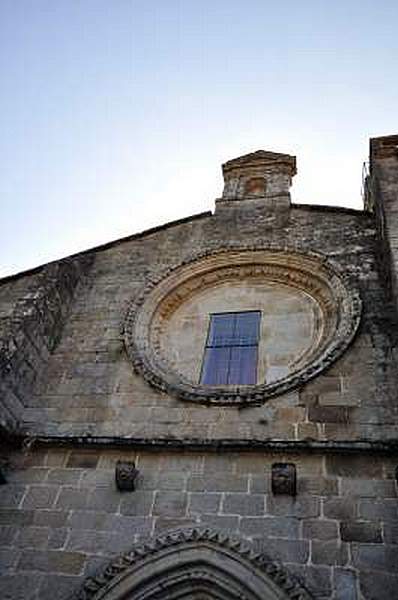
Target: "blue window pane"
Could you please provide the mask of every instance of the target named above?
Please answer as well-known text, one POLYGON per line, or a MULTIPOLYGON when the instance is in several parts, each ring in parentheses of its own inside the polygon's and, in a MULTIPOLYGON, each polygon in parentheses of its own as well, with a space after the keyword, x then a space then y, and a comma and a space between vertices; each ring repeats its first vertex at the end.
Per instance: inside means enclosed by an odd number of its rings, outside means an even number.
POLYGON ((246 385, 257 384, 257 362, 260 319, 261 315, 260 311, 248 311, 239 313, 225 313, 213 314, 211 317, 202 370, 201 383, 211 385, 246 385))
POLYGON ((228 374, 230 359, 231 347, 217 347, 213 348, 206 348, 202 374, 202 384, 217 385, 226 384, 228 381, 228 374))
POLYGON ((245 385, 256 384, 257 380, 257 346, 241 346, 239 347, 232 347, 231 351, 228 378, 228 384, 245 385))
POLYGON ((234 345, 255 345, 258 343, 259 335, 259 330, 260 312, 254 312, 239 313, 235 313, 234 345))
POLYGON ((235 315, 231 313, 224 314, 218 314, 212 315, 211 320, 207 346, 230 346, 233 342, 234 336, 233 338, 234 331, 235 315))

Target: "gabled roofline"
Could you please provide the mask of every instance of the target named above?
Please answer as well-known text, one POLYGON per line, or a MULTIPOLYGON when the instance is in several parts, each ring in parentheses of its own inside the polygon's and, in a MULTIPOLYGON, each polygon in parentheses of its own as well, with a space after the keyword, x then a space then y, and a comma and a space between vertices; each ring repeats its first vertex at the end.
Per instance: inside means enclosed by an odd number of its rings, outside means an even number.
MULTIPOLYGON (((134 240, 143 238, 149 235, 183 224, 209 217, 213 215, 212 211, 206 211, 172 221, 114 240, 90 248, 58 259, 53 260, 35 267, 0 278, 0 285, 16 280, 22 277, 40 273, 43 269, 49 265, 66 260, 75 259, 90 253, 109 249, 123 243, 134 240)), ((357 209, 346 207, 327 205, 291 203, 291 208, 297 208, 312 211, 317 211, 334 213, 349 214, 359 216, 369 216, 369 212, 362 209, 357 209)))
POLYGON ((39 273, 46 267, 49 265, 66 260, 75 259, 90 253, 108 249, 123 243, 137 239, 139 239, 175 226, 208 217, 213 215, 211 211, 207 211, 196 214, 159 225, 140 232, 135 233, 91 248, 42 264, 23 271, 0 278, 0 285, 13 281, 22 277, 39 273))

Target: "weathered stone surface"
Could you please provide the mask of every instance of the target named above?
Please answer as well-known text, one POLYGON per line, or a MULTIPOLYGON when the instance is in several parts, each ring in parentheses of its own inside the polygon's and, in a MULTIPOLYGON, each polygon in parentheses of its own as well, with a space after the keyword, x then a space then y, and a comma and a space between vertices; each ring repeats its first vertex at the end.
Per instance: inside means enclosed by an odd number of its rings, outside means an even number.
POLYGON ((6 600, 36 600, 37 596, 37 591, 40 585, 42 577, 36 573, 23 574, 20 573, 16 574, 11 574, 0 577, 0 597, 6 600))
POLYGON ((319 516, 320 512, 320 502, 318 498, 309 496, 305 496, 293 498, 280 496, 278 497, 269 497, 267 504, 267 512, 276 516, 282 516, 304 518, 310 518, 319 516))
POLYGON ((16 508, 20 505, 21 501, 25 494, 26 490, 25 486, 19 485, 10 484, 1 488, 0 501, 0 508, 16 508))
POLYGON ((56 497, 59 490, 57 486, 37 485, 28 486, 29 488, 23 500, 22 507, 25 509, 39 509, 52 508, 56 497))
POLYGON ((189 513, 217 513, 219 510, 221 499, 221 494, 217 493, 191 493, 189 497, 189 513))
POLYGON ((323 540, 330 540, 338 538, 338 529, 336 521, 321 519, 317 520, 305 520, 303 523, 303 537, 305 538, 323 540))
POLYGON ((363 544, 361 545, 352 545, 352 558, 354 566, 360 569, 380 570, 396 574, 398 571, 398 555, 396 546, 373 544, 363 544))
POLYGON ((43 579, 42 583, 39 589, 39 596, 40 600, 65 600, 71 596, 79 586, 82 581, 82 577, 66 575, 46 575, 43 579))
POLYGON ((187 495, 180 492, 165 491, 156 493, 153 509, 153 514, 159 516, 174 517, 183 516, 186 514, 187 506, 187 495))
POLYGON ((346 600, 358 600, 357 587, 357 582, 355 574, 352 570, 340 568, 335 568, 333 571, 333 580, 336 594, 336 598, 340 598, 346 600))
POLYGON ((83 578, 138 541, 184 528, 207 527, 238 538, 287 565, 288 572, 298 577, 315 598, 343 600, 393 599, 397 586, 397 492, 396 483, 398 414, 396 409, 397 347, 398 156, 391 140, 384 140, 373 158, 369 205, 375 213, 296 205, 270 194, 275 183, 262 182, 267 201, 255 195, 257 183, 234 181, 216 211, 153 230, 0 283, 0 431, 23 430, 23 448, 4 448, 4 471, 8 483, 0 488, 1 599, 61 600, 78 590, 83 578), (175 340, 180 351, 169 359, 199 381, 209 312, 248 309, 261 307, 264 332, 259 349, 259 371, 268 384, 294 362, 298 347, 311 354, 317 345, 311 336, 329 309, 329 325, 335 316, 332 299, 340 281, 361 296, 361 324, 354 340, 339 358, 305 380, 297 380, 297 388, 265 398, 253 396, 246 406, 236 389, 224 406, 208 398, 209 406, 185 401, 138 374, 127 355, 124 334, 133 303, 185 268, 189 283, 195 259, 217 263, 224 254, 229 270, 232 256, 247 257, 269 252, 277 262, 289 256, 289 266, 271 286, 264 280, 265 268, 239 267, 240 279, 234 274, 216 284, 201 279, 201 301, 189 287, 181 291, 189 304, 179 306, 172 286, 176 307, 159 301, 177 328, 154 335, 153 341, 175 340), (297 474, 296 497, 273 496, 270 483, 272 464, 279 462, 294 463, 297 474), (115 488, 114 471, 117 460, 133 461, 140 472, 135 492, 121 493, 115 488), (326 268, 337 275, 330 283, 334 293, 326 295, 323 282, 312 294, 323 301, 309 309, 303 293, 326 268), (288 273, 292 278, 290 291, 278 294, 279 285, 289 286, 288 273), (306 261, 312 264, 304 282, 306 261), (196 351, 189 355, 190 338, 196 351), (231 199, 233 185, 239 199, 231 199))
POLYGON ((299 531, 300 523, 299 519, 278 517, 245 517, 241 519, 240 526, 241 533, 249 537, 254 537, 269 538, 267 536, 285 538, 291 538, 295 539, 299 538, 299 531))
POLYGON ((222 507, 222 512, 226 514, 237 514, 243 516, 262 516, 265 511, 265 499, 263 495, 257 494, 240 494, 235 493, 231 494, 225 494, 225 495, 222 507))
POLYGON ((377 600, 391 600, 396 594, 398 587, 398 575, 394 574, 388 574, 384 572, 376 571, 370 568, 361 572, 360 577, 360 590, 364 597, 377 600))
POLYGON ((151 492, 137 491, 132 494, 121 498, 120 508, 120 512, 124 515, 139 516, 146 516, 150 514, 152 510, 154 499, 154 494, 151 492))
POLYGON ((323 505, 323 509, 325 517, 332 519, 347 521, 357 516, 357 504, 354 499, 349 498, 345 497, 335 497, 331 496, 333 497, 324 500, 323 505))
POLYGON ((334 565, 344 565, 348 564, 349 556, 348 549, 348 545, 344 543, 333 541, 317 540, 313 540, 311 556, 313 564, 334 565))
POLYGON ((19 568, 27 571, 56 572, 73 575, 81 573, 83 568, 85 558, 83 554, 76 552, 69 552, 52 550, 48 551, 29 550, 25 550, 22 554, 19 560, 19 568))
POLYGON ((382 543, 382 533, 380 524, 371 522, 361 521, 353 521, 351 522, 341 522, 340 527, 341 539, 348 542, 380 543, 382 543))

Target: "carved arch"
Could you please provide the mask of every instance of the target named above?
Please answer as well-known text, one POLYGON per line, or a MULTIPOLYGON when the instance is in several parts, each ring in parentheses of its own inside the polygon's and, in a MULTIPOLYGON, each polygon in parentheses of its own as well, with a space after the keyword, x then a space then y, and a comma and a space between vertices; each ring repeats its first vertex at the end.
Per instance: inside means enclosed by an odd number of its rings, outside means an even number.
POLYGON ((207 404, 258 404, 272 397, 288 392, 314 378, 336 361, 352 342, 359 326, 362 307, 359 293, 352 284, 350 274, 342 272, 324 256, 295 248, 261 243, 257 246, 229 245, 196 254, 156 275, 152 276, 143 291, 132 299, 127 310, 123 327, 125 347, 136 373, 141 374, 152 387, 187 401, 207 404), (204 385, 178 371, 162 350, 161 339, 169 318, 178 307, 199 291, 230 281, 239 281, 243 278, 255 282, 267 282, 298 290, 312 298, 320 312, 316 320, 319 326, 315 342, 288 374, 270 382, 264 381, 254 385, 226 386, 210 386, 204 385))
POLYGON ((214 530, 194 528, 168 533, 134 548, 111 563, 101 574, 86 581, 81 591, 76 600, 311 600, 309 593, 282 568, 261 552, 254 552, 248 543, 214 530))

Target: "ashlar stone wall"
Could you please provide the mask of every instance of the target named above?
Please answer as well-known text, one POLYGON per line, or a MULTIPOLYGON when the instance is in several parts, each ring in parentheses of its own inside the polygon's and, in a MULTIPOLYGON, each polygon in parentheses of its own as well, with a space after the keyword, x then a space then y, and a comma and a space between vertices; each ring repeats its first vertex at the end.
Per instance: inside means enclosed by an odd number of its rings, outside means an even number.
POLYGON ((377 241, 373 218, 361 212, 292 206, 283 227, 269 226, 266 210, 253 217, 252 211, 241 207, 225 210, 213 216, 208 215, 121 243, 94 253, 94 262, 86 278, 86 283, 78 291, 58 345, 52 354, 44 376, 37 383, 24 414, 25 430, 34 435, 103 436, 128 436, 132 438, 162 438, 176 435, 189 438, 215 438, 317 440, 382 440, 394 439, 397 416, 395 397, 395 364, 392 354, 396 329, 394 318, 378 273, 375 250, 377 241), (198 254, 230 246, 232 240, 235 247, 282 247, 323 255, 347 275, 362 295, 363 309, 359 332, 350 348, 329 370, 300 388, 251 408, 194 405, 155 390, 134 372, 124 347, 123 324, 131 300, 154 278, 198 254))
MULTIPOLYGON (((256 193, 253 198, 221 199, 214 215, 207 213, 122 240, 47 267, 23 283, 23 277, 0 285, 0 301, 5 298, 7 329, 1 355, 2 381, 2 429, 16 433, 16 447, 3 447, 1 467, 8 483, 0 486, 1 564, 0 596, 9 600, 63 600, 79 589, 83 580, 140 540, 183 527, 203 525, 241 536, 282 564, 305 585, 314 598, 326 600, 392 600, 398 587, 396 444, 398 409, 396 397, 396 310, 381 262, 381 225, 369 212, 291 205, 287 187, 282 202, 271 186, 267 203, 256 193), (323 257, 358 290, 363 304, 358 334, 343 355, 318 376, 291 391, 251 406, 205 405, 189 402, 150 386, 133 368, 124 344, 124 322, 132 302, 146 286, 199 256, 209 255, 221 249, 267 249, 323 257), (271 465, 284 460, 297 465, 297 496, 273 496, 270 486, 271 465), (140 473, 136 492, 117 492, 113 472, 118 458, 134 459, 140 473)), ((290 178, 294 164, 288 161, 290 178)))
POLYGON ((208 453, 194 452, 100 450, 44 448, 23 453, 14 452, 9 455, 8 484, 0 490, 0 552, 1 562, 0 595, 2 599, 45 600, 64 600, 81 587, 85 578, 107 565, 113 557, 128 550, 138 541, 183 527, 201 526, 215 528, 251 541, 255 547, 281 563, 306 586, 314 598, 342 600, 393 600, 398 586, 398 540, 396 483, 394 477, 396 460, 385 456, 335 455, 289 455, 253 452, 208 453), (271 464, 281 461, 295 462, 297 470, 297 494, 295 498, 271 495, 271 464), (115 464, 118 459, 134 460, 140 472, 136 492, 118 492, 114 484, 115 464))

